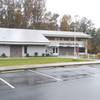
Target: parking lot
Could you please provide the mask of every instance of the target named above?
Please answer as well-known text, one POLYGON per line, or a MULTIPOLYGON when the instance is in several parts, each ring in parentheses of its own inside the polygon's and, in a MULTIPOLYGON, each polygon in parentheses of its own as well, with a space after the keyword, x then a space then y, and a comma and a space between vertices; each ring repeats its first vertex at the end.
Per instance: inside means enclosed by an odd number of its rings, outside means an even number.
POLYGON ((53 68, 54 67, 48 68, 29 69, 25 70, 18 70, 6 72, 2 72, 0 75, 0 96, 1 100, 19 100, 17 99, 23 100, 100 100, 100 98, 98 94, 100 93, 100 65, 84 65, 80 66, 76 66, 75 69, 73 66, 67 67, 61 68, 63 67, 53 68), (64 99, 67 98, 69 99, 64 99), (72 95, 74 96, 71 96, 72 95), (88 99, 87 98, 88 96, 88 99), (97 98, 98 96, 98 99, 97 98))

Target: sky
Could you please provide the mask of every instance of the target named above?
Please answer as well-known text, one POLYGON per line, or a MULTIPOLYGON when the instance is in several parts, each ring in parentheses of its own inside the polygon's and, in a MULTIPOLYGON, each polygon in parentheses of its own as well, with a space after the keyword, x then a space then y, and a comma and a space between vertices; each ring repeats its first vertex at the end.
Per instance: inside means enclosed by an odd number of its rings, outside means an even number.
POLYGON ((73 16, 78 15, 81 17, 85 17, 92 20, 92 21, 95 25, 96 28, 99 28, 100 26, 100 11, 99 13, 100 7, 100 0, 47 0, 46 3, 47 10, 52 12, 53 13, 57 13, 61 16, 65 15, 63 14, 68 14, 69 16, 69 14, 73 16))

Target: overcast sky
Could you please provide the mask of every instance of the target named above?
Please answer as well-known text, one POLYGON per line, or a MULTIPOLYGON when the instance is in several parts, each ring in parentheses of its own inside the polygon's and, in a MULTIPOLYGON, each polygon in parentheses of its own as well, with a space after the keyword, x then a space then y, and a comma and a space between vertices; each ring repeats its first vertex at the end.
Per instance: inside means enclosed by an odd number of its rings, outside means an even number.
POLYGON ((92 20, 94 23, 96 27, 100 27, 100 0, 47 0, 46 4, 47 8, 48 11, 52 11, 53 13, 57 13, 61 15, 68 14, 73 15, 71 16, 78 15, 82 17, 87 17, 87 18, 92 20))

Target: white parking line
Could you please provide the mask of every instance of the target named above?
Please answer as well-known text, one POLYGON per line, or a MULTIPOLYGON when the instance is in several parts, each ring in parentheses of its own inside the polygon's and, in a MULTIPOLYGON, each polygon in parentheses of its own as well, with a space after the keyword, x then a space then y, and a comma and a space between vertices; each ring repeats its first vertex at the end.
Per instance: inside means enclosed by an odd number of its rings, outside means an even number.
POLYGON ((5 80, 1 78, 0 79, 0 80, 13 89, 16 87, 13 86, 5 80))
POLYGON ((61 79, 53 77, 53 76, 46 74, 39 72, 31 70, 28 71, 35 73, 36 73, 49 78, 55 79, 57 81, 63 81, 61 79))

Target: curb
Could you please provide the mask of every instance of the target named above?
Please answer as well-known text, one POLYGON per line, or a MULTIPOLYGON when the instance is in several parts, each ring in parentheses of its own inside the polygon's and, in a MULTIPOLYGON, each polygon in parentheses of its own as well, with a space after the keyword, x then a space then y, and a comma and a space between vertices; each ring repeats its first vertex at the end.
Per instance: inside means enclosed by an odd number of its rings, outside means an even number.
POLYGON ((0 72, 7 71, 20 70, 34 69, 40 68, 44 68, 57 67, 65 67, 72 66, 83 65, 87 65, 100 64, 100 61, 95 61, 93 62, 78 62, 64 63, 60 63, 46 64, 42 64, 28 65, 24 65, 14 66, 0 67, 0 72))

